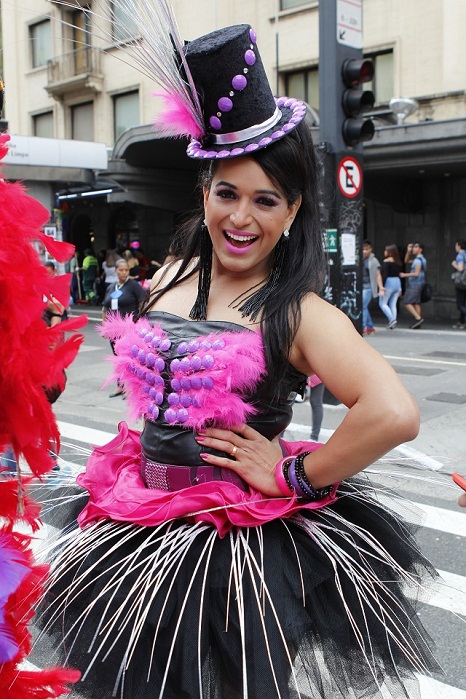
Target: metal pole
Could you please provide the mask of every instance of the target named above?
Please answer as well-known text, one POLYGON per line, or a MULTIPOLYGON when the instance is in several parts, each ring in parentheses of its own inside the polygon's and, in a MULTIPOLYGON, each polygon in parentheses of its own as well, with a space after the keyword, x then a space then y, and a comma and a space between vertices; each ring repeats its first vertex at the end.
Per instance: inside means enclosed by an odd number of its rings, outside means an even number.
POLYGON ((341 74, 343 62, 347 59, 362 57, 362 49, 351 46, 341 29, 341 17, 337 14, 344 11, 346 3, 339 0, 319 0, 319 138, 324 167, 324 190, 327 207, 325 223, 328 261, 328 271, 324 297, 347 314, 358 330, 362 332, 362 251, 363 229, 362 144, 349 150, 342 136, 342 127, 345 116, 342 105, 343 84, 341 74))
POLYGON ((279 4, 280 0, 276 0, 275 23, 275 41, 276 63, 276 95, 278 96, 280 91, 279 84, 279 4))

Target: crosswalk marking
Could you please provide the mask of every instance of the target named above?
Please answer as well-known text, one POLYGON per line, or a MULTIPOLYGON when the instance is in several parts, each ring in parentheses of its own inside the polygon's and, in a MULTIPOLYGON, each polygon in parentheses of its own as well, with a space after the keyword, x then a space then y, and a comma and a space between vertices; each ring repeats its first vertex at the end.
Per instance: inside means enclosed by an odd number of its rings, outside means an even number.
POLYGON ((418 678, 420 683, 421 695, 422 699, 466 699, 466 691, 440 682, 432 678, 424 676, 419 676, 418 678))
MULTIPOLYGON (((393 450, 415 462, 431 470, 438 470, 442 468, 443 464, 439 461, 412 447, 405 444, 401 444, 393 450)), ((309 436, 311 426, 292 422, 286 430, 292 433, 303 434, 309 436)), ((319 435, 319 441, 326 442, 333 435, 334 430, 321 428, 319 435)))
POLYGON ((429 601, 430 606, 431 605, 466 617, 466 577, 446 571, 437 570, 445 583, 441 590, 435 593, 429 601))
POLYGON ((116 433, 112 433, 61 421, 57 421, 57 424, 62 437, 74 440, 91 445, 100 446, 104 445, 116 436, 116 433))

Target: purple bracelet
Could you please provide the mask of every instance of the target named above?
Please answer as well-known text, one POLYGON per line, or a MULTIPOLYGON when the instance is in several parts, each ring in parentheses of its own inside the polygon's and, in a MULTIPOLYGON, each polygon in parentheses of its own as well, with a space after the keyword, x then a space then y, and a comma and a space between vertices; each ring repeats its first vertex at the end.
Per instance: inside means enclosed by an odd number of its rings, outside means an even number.
POLYGON ((304 452, 297 457, 295 461, 295 467, 294 471, 301 490, 304 494, 303 496, 310 500, 315 501, 321 500, 331 494, 334 486, 332 485, 326 486, 322 488, 314 488, 310 482, 305 471, 304 464, 304 458, 312 452, 304 452))
POLYGON ((305 492, 299 483, 296 471, 296 466, 297 458, 295 458, 290 465, 288 472, 288 476, 292 487, 298 497, 302 497, 303 498, 307 497, 305 492))

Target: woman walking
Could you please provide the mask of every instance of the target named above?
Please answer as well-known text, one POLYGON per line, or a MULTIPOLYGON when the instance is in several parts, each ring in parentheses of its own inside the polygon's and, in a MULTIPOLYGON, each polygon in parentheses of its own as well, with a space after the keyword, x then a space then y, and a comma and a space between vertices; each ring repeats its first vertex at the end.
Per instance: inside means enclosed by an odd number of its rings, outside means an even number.
POLYGON ((401 291, 400 273, 403 269, 403 265, 401 261, 398 249, 396 245, 387 245, 384 251, 384 259, 381 266, 381 271, 383 286, 380 290, 379 295, 379 304, 381 309, 387 318, 388 322, 387 328, 393 330, 397 324, 397 304, 401 291))

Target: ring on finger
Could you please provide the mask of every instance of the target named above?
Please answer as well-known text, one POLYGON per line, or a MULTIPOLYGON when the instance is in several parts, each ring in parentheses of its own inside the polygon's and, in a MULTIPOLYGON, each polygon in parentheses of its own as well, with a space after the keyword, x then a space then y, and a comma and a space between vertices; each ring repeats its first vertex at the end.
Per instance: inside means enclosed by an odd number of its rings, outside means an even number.
POLYGON ((238 450, 237 446, 235 445, 233 445, 231 452, 231 456, 235 456, 238 450))

